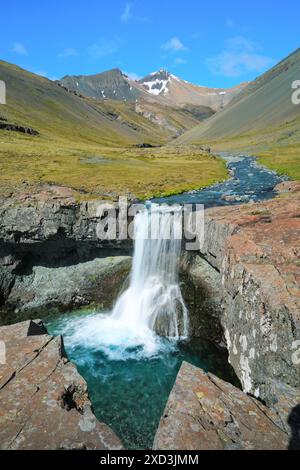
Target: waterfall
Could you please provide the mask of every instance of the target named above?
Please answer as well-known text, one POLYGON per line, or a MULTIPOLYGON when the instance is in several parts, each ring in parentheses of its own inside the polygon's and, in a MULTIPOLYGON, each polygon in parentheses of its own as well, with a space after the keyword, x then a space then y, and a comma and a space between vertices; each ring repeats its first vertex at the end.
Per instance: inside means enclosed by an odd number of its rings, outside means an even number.
POLYGON ((167 206, 152 205, 135 216, 135 244, 132 269, 129 288, 119 297, 112 314, 112 318, 125 324, 130 328, 146 332, 147 330, 154 331, 163 336, 177 339, 188 336, 188 313, 180 289, 178 275, 182 238, 182 210, 180 206, 171 207, 167 206))
POLYGON ((177 347, 175 341, 166 341, 165 337, 176 340, 188 337, 188 313, 183 300, 179 284, 178 266, 181 252, 182 208, 152 205, 136 215, 134 223, 135 233, 135 246, 129 288, 120 295, 112 312, 108 313, 94 313, 84 317, 76 317, 63 320, 61 327, 70 351, 74 350, 84 344, 94 351, 101 352, 112 361, 139 360, 148 357, 155 357, 162 352, 170 351, 177 347))

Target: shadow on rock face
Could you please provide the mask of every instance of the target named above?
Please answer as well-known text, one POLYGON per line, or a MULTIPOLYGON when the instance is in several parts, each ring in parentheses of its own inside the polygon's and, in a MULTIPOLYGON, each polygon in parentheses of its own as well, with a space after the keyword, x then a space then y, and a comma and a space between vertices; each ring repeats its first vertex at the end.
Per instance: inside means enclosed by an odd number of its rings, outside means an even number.
POLYGON ((291 438, 289 446, 289 450, 300 450, 300 404, 293 408, 290 414, 288 419, 288 423, 291 429, 291 438))

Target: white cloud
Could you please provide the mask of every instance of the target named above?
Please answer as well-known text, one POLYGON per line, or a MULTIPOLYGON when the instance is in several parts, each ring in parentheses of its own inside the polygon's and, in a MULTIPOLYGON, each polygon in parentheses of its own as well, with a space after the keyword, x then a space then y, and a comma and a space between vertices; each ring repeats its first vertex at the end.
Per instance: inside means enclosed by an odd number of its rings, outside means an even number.
POLYGON ((139 81, 142 77, 134 72, 124 72, 124 73, 130 80, 135 81, 139 81))
POLYGON ((227 77, 239 77, 250 72, 260 73, 269 67, 274 63, 273 59, 261 53, 261 47, 256 43, 246 38, 240 36, 238 37, 232 38, 228 41, 225 49, 219 54, 206 60, 207 64, 211 72, 216 75, 221 75, 227 77))
POLYGON ((131 19, 132 15, 131 11, 132 9, 132 5, 130 3, 126 3, 125 8, 120 18, 121 22, 126 23, 131 19))
POLYGON ((227 49, 232 50, 244 52, 244 51, 249 52, 257 52, 262 50, 261 46, 257 43, 242 36, 237 36, 232 38, 227 41, 227 49))
POLYGON ((233 28, 235 25, 234 21, 232 19, 228 19, 226 22, 226 26, 229 28, 233 28))
POLYGON ((57 56, 60 58, 66 58, 78 56, 78 51, 74 48, 66 48, 57 56))
POLYGON ((145 23, 149 21, 149 18, 145 16, 143 17, 138 17, 137 16, 136 21, 140 23, 145 23))
POLYGON ((27 50, 23 44, 19 42, 15 42, 13 46, 13 52, 14 52, 21 55, 28 55, 28 51, 27 50))
POLYGON ((184 59, 180 57, 177 57, 174 62, 176 66, 177 65, 183 65, 187 63, 188 62, 184 59))
POLYGON ((118 38, 117 38, 110 40, 106 40, 104 39, 100 40, 89 47, 88 52, 90 57, 95 60, 98 59, 111 55, 117 52, 118 51, 121 44, 121 40, 118 38))
POLYGON ((178 37, 174 37, 161 46, 161 49, 172 52, 185 51, 187 50, 187 46, 186 48, 178 37))

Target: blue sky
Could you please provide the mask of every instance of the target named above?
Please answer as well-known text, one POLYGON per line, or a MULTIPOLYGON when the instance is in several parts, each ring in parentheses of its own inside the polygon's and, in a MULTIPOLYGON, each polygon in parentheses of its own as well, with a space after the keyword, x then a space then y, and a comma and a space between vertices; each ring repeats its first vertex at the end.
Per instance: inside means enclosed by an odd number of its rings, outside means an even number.
POLYGON ((300 2, 295 0, 278 1, 274 0, 229 1, 213 0, 128 0, 87 0, 83 1, 73 0, 33 0, 8 2, 0 0, 0 58, 52 79, 59 78, 65 75, 97 73, 117 66, 134 77, 141 77, 155 70, 165 68, 187 80, 198 84, 217 87, 234 85, 242 81, 251 80, 300 46, 299 41, 300 2))

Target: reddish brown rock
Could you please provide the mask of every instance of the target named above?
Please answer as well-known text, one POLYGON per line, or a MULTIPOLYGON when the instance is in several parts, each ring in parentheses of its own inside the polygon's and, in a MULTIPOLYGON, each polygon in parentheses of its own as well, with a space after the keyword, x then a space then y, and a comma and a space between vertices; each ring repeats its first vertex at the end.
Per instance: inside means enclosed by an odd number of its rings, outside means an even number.
POLYGON ((202 253, 206 260, 220 272, 221 293, 223 309, 221 319, 224 329, 231 363, 242 383, 244 391, 262 399, 271 405, 277 402, 276 381, 280 390, 282 384, 294 388, 296 396, 300 386, 300 341, 300 192, 292 190, 298 185, 289 183, 291 190, 288 196, 258 204, 211 209, 206 212, 206 221, 205 240, 202 253))
POLYGON ((0 340, 4 342, 6 351, 6 359, 5 364, 0 365, 0 448, 6 450, 25 450, 82 449, 117 450, 122 449, 121 442, 109 427, 98 421, 92 413, 86 383, 78 373, 76 367, 67 360, 64 353, 62 338, 48 336, 38 322, 25 322, 21 324, 0 328, 0 340), (29 336, 32 332, 36 336, 29 336))
POLYGON ((289 436, 277 424, 275 414, 262 404, 231 385, 185 362, 179 373, 162 418, 155 438, 154 447, 157 450, 274 450, 287 449, 289 445, 289 436))
POLYGON ((292 193, 299 192, 300 190, 300 181, 284 181, 276 186, 275 190, 280 194, 292 193))

